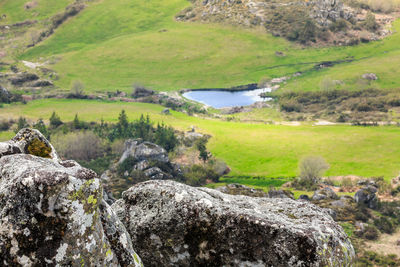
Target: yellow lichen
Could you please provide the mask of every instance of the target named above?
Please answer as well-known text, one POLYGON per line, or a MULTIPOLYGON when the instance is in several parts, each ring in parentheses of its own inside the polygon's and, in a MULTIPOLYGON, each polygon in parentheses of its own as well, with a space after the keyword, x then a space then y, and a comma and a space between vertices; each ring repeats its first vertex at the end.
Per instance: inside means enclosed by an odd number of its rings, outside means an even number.
POLYGON ((51 148, 37 138, 35 138, 29 145, 27 149, 29 154, 45 158, 51 158, 50 154, 52 150, 51 149, 51 148))

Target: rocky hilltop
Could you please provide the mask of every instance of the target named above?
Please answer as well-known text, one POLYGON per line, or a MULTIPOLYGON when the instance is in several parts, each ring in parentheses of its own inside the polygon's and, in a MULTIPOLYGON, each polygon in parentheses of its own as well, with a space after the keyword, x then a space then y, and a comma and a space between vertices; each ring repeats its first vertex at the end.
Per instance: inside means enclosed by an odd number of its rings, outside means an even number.
POLYGON ((172 181, 155 180, 137 184, 124 193, 122 198, 110 207, 103 199, 103 187, 95 172, 82 167, 74 161, 60 159, 52 145, 36 130, 23 129, 11 140, 0 144, 0 259, 4 266, 141 266, 142 262, 135 251, 139 253, 145 266, 347 266, 351 266, 354 256, 354 249, 341 227, 336 224, 327 212, 307 202, 296 201, 289 198, 257 198, 227 195, 218 191, 205 188, 195 188, 172 181))
POLYGON ((390 33, 385 25, 392 22, 393 18, 388 20, 386 17, 384 21, 376 21, 374 15, 368 15, 369 8, 362 9, 362 5, 356 8, 344 4, 343 0, 284 0, 280 1, 268 0, 194 0, 192 6, 185 9, 176 16, 176 19, 182 21, 199 21, 224 23, 249 27, 253 27, 262 26, 269 32, 276 36, 281 36, 293 41, 297 41, 306 44, 311 44, 316 43, 328 45, 354 45, 361 41, 365 42, 382 38, 390 33))

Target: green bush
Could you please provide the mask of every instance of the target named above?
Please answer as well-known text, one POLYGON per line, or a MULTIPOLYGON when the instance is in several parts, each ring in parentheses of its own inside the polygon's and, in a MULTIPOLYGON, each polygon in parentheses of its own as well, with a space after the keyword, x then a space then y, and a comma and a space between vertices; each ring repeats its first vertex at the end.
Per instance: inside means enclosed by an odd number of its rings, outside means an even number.
POLYGON ((365 239, 372 240, 376 240, 378 238, 379 234, 377 229, 373 226, 367 226, 365 229, 364 234, 363 232, 363 236, 365 239))
POLYGON ((395 229, 391 221, 386 217, 383 216, 379 218, 374 220, 374 224, 380 231, 384 233, 391 234, 393 233, 395 229))
POLYGON ((185 170, 184 175, 184 182, 189 185, 194 186, 199 186, 204 185, 208 182, 206 181, 209 180, 213 182, 218 182, 219 178, 218 172, 217 174, 212 167, 207 165, 194 165, 185 170))

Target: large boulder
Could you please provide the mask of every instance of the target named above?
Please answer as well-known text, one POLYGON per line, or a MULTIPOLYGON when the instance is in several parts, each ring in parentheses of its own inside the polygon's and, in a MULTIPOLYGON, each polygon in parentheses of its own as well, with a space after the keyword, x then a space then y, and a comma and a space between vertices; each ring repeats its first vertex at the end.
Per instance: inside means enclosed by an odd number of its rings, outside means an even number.
POLYGON ((168 162, 169 160, 167 151, 163 148, 157 145, 150 142, 144 141, 141 139, 130 139, 125 142, 125 146, 124 151, 119 161, 120 164, 129 157, 133 158, 139 162, 144 160, 151 161, 168 162))
POLYGON ((103 199, 102 185, 94 172, 84 168, 74 161, 61 161, 51 144, 37 130, 23 129, 9 142, 0 143, 0 254, 1 264, 7 266, 141 266, 141 261, 133 249, 129 233, 110 207, 103 199))
POLYGON ((137 183, 151 179, 178 179, 183 175, 179 165, 170 162, 167 151, 159 145, 139 139, 130 139, 125 142, 124 151, 119 161, 103 174, 105 184, 115 197, 119 198, 123 191, 128 190, 133 185, 137 183))
POLYGON ((325 188, 320 189, 314 192, 313 197, 312 195, 312 199, 313 201, 330 200, 334 200, 339 199, 339 198, 333 190, 329 187, 325 187, 325 188))
POLYGON ((123 193, 123 197, 111 206, 125 225, 132 238, 135 250, 139 252, 146 266, 351 266, 355 255, 351 243, 341 227, 324 211, 315 205, 286 198, 282 199, 258 198, 228 195, 208 188, 195 188, 169 180, 163 181, 156 180, 138 184, 123 193))
POLYGON ((355 202, 361 205, 365 205, 369 208, 374 209, 377 207, 378 199, 376 195, 377 189, 376 187, 370 185, 366 186, 357 191, 354 197, 355 202))

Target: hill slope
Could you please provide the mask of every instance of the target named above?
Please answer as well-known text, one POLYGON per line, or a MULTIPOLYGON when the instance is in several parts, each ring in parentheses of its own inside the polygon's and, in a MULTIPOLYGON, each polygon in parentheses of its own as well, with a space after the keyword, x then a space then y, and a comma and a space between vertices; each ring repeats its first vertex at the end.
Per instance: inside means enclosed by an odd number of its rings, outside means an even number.
MULTIPOLYGON (((110 91, 117 90, 130 91, 132 83, 139 82, 158 90, 174 90, 185 88, 226 87, 257 82, 264 78, 279 77, 300 71, 309 72, 319 79, 329 73, 314 71, 314 65, 324 61, 351 60, 358 60, 357 63, 344 63, 340 65, 363 64, 370 66, 368 59, 376 57, 377 72, 381 71, 384 76, 394 71, 387 69, 387 62, 379 56, 385 52, 390 52, 389 61, 399 55, 397 44, 400 38, 397 33, 385 40, 353 47, 305 48, 266 33, 264 29, 252 29, 216 24, 190 23, 178 22, 173 19, 175 15, 190 4, 184 0, 153 0, 148 2, 121 0, 105 0, 97 2, 89 3, 86 9, 60 27, 52 37, 23 54, 20 58, 32 61, 49 60, 56 64, 47 66, 57 71, 60 78, 55 84, 67 90, 73 80, 80 79, 85 83, 89 91, 110 91)), ((311 87, 299 76, 297 89, 319 90, 319 86, 313 82, 311 87)), ((400 86, 379 79, 376 83, 381 87, 400 86)), ((359 68, 351 70, 351 75, 360 76, 366 70, 359 68)), ((394 31, 398 28, 397 22, 394 31)))

